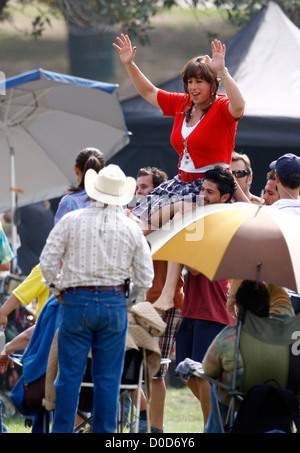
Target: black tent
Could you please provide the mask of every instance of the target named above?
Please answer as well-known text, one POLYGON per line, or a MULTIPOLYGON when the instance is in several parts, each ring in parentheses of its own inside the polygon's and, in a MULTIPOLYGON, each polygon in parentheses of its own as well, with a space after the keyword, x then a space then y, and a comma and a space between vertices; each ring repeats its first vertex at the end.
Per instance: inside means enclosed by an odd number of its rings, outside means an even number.
MULTIPOLYGON (((226 64, 230 72, 238 84, 246 100, 245 115, 238 125, 235 151, 248 153, 254 171, 253 192, 259 194, 265 184, 265 178, 270 162, 286 152, 300 154, 300 31, 287 17, 276 3, 270 1, 256 16, 227 43, 226 64)), ((128 128, 133 133, 129 144, 118 153, 109 161, 120 165, 127 175, 135 176, 140 167, 149 165, 163 168, 171 178, 177 173, 178 158, 170 143, 170 134, 174 118, 164 117, 160 110, 150 105, 138 96, 122 102, 122 106, 128 128)), ((182 82, 180 76, 160 86, 169 91, 182 91, 182 82)))

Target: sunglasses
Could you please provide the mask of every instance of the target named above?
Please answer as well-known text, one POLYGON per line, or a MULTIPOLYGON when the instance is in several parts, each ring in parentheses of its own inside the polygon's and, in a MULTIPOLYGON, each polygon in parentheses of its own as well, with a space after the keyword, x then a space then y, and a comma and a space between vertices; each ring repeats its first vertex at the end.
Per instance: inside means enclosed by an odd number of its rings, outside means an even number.
POLYGON ((232 174, 237 178, 241 178, 245 176, 250 174, 250 172, 246 170, 235 170, 237 171, 232 171, 232 174))

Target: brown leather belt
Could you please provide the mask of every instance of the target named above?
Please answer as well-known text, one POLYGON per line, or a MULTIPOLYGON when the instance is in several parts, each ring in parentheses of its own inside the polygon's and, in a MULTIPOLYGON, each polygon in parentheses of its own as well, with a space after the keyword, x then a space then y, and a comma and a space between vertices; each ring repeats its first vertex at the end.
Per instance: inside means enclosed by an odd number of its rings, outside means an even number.
POLYGON ((125 285, 119 285, 117 286, 83 286, 69 287, 64 289, 63 292, 67 292, 72 291, 77 289, 78 290, 98 291, 114 291, 115 289, 118 291, 125 292, 125 285))

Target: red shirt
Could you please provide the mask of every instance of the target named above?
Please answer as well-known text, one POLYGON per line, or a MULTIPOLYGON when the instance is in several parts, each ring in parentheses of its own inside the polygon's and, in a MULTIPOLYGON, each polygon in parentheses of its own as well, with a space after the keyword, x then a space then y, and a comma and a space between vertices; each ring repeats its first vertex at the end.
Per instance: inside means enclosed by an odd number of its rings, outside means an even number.
MULTIPOLYGON (((187 140, 187 146, 192 159, 196 168, 200 168, 209 165, 224 162, 230 165, 232 152, 234 148, 238 120, 233 117, 228 110, 229 100, 226 95, 218 95, 215 101, 209 110, 194 130, 190 134, 187 140)), ((183 121, 185 116, 184 113, 192 102, 186 103, 187 95, 180 93, 171 93, 163 90, 159 90, 157 99, 164 116, 171 116, 175 118, 171 135, 171 144, 178 153, 181 159, 183 152, 183 141, 181 131, 183 121)))
POLYGON ((184 299, 184 303, 182 312, 182 316, 189 318, 213 321, 227 325, 236 323, 228 314, 226 308, 226 304, 227 298, 226 294, 230 287, 230 283, 228 280, 224 280, 211 282, 207 277, 202 274, 195 276, 188 272, 186 280, 184 299))

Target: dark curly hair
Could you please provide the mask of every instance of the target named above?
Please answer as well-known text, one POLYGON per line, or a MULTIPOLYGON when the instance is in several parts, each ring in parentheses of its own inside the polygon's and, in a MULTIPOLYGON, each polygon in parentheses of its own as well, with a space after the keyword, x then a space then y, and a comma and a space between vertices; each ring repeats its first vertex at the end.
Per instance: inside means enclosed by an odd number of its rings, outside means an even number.
POLYGON ((228 204, 234 195, 236 190, 237 186, 236 182, 231 172, 225 169, 218 167, 214 167, 216 168, 206 171, 204 176, 204 180, 208 180, 216 184, 219 191, 221 195, 228 194, 230 195, 227 201, 228 204))

